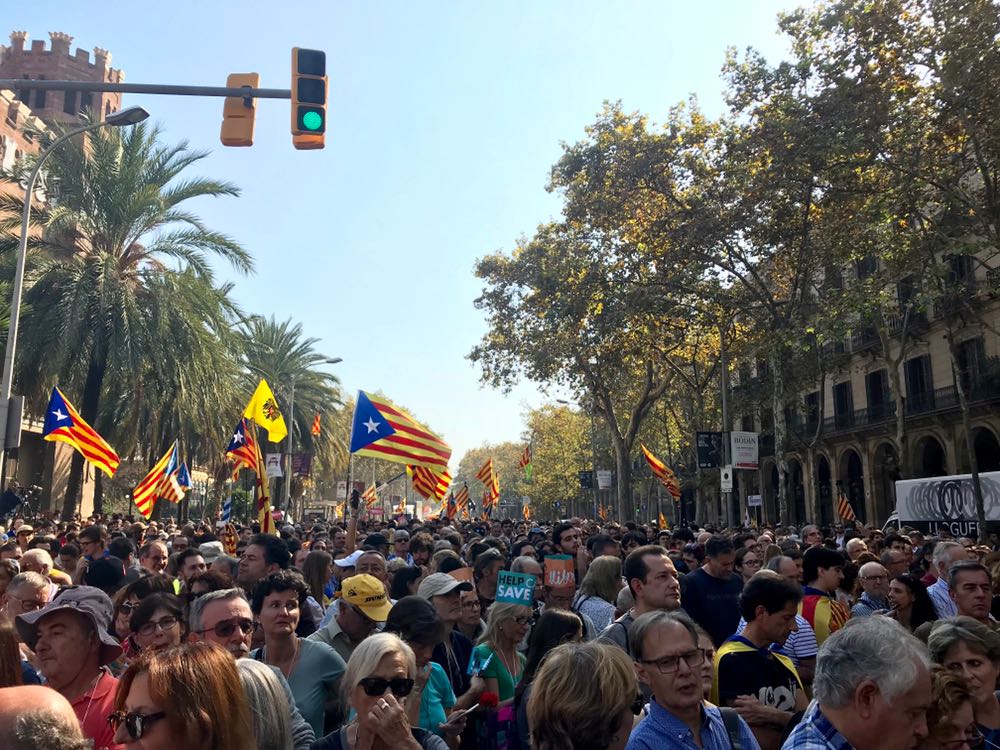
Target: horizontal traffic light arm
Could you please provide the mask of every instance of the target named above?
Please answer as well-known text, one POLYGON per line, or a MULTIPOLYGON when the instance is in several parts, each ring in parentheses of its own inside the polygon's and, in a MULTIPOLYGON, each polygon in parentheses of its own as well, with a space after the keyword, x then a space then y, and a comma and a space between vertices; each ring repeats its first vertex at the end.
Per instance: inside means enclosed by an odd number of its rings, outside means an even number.
POLYGON ((224 97, 243 97, 269 99, 291 99, 291 89, 283 89, 243 87, 219 87, 149 84, 21 79, 0 79, 0 88, 7 89, 65 90, 72 91, 146 94, 224 97))

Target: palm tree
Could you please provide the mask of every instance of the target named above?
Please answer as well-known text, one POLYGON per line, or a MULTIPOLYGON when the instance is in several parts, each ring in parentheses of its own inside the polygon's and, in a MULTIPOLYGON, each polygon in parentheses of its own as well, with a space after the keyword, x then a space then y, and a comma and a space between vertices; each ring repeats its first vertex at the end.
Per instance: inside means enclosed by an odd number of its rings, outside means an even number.
MULTIPOLYGON (((185 144, 161 144, 159 128, 142 124, 126 129, 98 129, 85 140, 74 139, 55 151, 47 161, 46 182, 50 201, 32 212, 36 232, 26 278, 25 304, 15 385, 37 407, 53 381, 82 396, 78 402, 82 416, 93 424, 107 425, 113 438, 150 438, 134 432, 137 425, 110 421, 122 403, 102 408, 109 385, 115 384, 116 395, 147 393, 160 385, 142 380, 156 367, 169 360, 190 363, 190 356, 173 343, 185 330, 212 329, 226 311, 219 294, 208 293, 212 281, 211 258, 223 258, 241 272, 252 272, 252 258, 234 239, 210 229, 186 206, 193 198, 238 196, 239 188, 227 182, 186 176, 187 170, 206 156, 206 152, 192 151, 185 144), (177 304, 170 320, 155 314, 177 304)), ((63 519, 73 517, 83 473, 83 456, 75 453, 63 506, 63 519)), ((21 196, 0 198, 0 212, 9 217, 21 215, 21 196)), ((0 243, 0 252, 10 253, 16 242, 10 219, 0 243)), ((139 454, 153 452, 147 443, 139 454)), ((19 168, 31 168, 30 159, 19 168)))
POLYGON ((313 453, 318 466, 329 467, 345 463, 348 448, 346 431, 330 428, 341 421, 343 398, 337 377, 318 368, 328 357, 314 349, 319 339, 303 337, 301 325, 290 320, 279 323, 272 318, 252 317, 247 320, 243 333, 245 340, 245 361, 252 383, 247 383, 252 390, 258 378, 265 378, 274 390, 286 415, 291 383, 294 379, 294 418, 288 426, 296 445, 313 453), (321 436, 313 437, 310 430, 315 414, 321 414, 321 436))

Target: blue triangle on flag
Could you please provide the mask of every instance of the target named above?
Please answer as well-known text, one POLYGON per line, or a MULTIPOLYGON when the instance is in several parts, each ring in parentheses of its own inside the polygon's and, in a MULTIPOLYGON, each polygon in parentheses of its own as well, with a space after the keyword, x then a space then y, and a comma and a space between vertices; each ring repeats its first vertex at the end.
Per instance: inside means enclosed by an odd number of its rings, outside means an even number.
POLYGON ((350 451, 352 453, 364 448, 372 443, 389 436, 395 433, 395 429, 391 426, 386 418, 374 405, 363 391, 359 391, 352 424, 350 451))
POLYGON ((69 413, 69 410, 63 398, 57 388, 53 388, 51 397, 46 414, 46 417, 43 429, 43 436, 47 435, 56 429, 63 427, 71 427, 75 424, 69 413))

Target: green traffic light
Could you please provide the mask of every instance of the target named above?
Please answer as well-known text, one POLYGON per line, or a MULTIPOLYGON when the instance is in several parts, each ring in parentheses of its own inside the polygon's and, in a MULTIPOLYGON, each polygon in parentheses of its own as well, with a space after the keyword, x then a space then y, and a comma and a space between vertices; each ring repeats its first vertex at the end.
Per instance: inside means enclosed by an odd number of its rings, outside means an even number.
POLYGON ((314 111, 310 111, 303 114, 302 123, 304 128, 311 131, 317 131, 321 129, 323 124, 323 119, 319 112, 314 111))

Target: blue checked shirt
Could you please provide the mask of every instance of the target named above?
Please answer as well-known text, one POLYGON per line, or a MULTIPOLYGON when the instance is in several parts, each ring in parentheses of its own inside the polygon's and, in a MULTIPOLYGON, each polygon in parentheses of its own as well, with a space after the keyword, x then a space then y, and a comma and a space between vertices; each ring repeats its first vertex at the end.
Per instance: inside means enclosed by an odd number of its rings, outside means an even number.
POLYGON ((953 617, 957 615, 957 607, 955 603, 951 598, 947 580, 943 578, 939 578, 932 585, 927 588, 927 592, 932 600, 938 619, 953 617))
POLYGON ((853 750, 853 746, 846 739, 830 722, 822 713, 817 702, 813 700, 807 709, 801 721, 791 733, 782 746, 782 750, 853 750))
MULTIPOLYGON (((686 724, 654 701, 649 704, 649 713, 633 730, 625 750, 657 750, 668 749, 701 750, 731 750, 732 746, 720 712, 716 707, 703 704, 701 730, 700 734, 701 748, 694 742, 693 733, 686 724)), ((760 750, 759 745, 745 721, 740 717, 740 739, 743 750, 760 750)))

